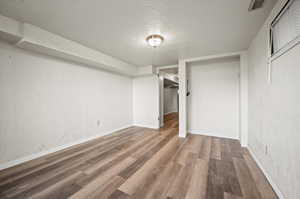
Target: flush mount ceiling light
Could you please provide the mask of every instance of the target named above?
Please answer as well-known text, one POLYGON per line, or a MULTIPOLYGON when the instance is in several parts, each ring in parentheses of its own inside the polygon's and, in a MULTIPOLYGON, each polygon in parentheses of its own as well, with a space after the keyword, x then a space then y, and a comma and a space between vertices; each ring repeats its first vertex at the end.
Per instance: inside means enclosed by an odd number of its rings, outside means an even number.
POLYGON ((164 39, 161 35, 155 34, 153 35, 151 35, 146 38, 147 43, 151 46, 155 48, 159 46, 163 43, 164 39))

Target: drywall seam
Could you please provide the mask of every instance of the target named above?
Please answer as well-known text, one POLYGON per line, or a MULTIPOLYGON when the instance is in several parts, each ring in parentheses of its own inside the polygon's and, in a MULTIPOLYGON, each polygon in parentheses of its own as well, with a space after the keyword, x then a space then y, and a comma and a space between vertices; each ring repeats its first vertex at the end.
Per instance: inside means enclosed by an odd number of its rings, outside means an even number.
POLYGON ((253 151, 252 151, 250 147, 246 147, 249 151, 252 157, 255 161, 256 163, 262 171, 270 184, 275 192, 279 198, 280 199, 285 199, 284 195, 282 193, 279 188, 272 179, 271 177, 266 171, 258 159, 255 155, 253 151))
POLYGON ((21 158, 4 163, 0 164, 0 171, 4 169, 8 168, 33 160, 41 157, 58 151, 74 146, 80 144, 105 136, 113 133, 133 126, 133 125, 130 124, 114 130, 110 131, 107 132, 101 135, 98 135, 87 138, 82 139, 75 142, 74 142, 57 147, 44 151, 26 156, 21 158))

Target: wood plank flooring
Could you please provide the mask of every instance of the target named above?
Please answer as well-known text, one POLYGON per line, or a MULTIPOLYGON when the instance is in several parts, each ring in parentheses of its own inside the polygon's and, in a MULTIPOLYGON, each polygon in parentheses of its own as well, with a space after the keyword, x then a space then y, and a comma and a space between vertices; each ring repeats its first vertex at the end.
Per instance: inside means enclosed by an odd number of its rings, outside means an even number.
POLYGON ((159 130, 155 130, 137 127, 132 127, 101 138, 60 151, 26 163, 15 167, 0 171, 0 198, 69 198, 130 199, 263 199, 272 199, 277 197, 263 174, 257 166, 246 149, 241 148, 239 142, 235 140, 196 135, 189 135, 186 139, 178 138, 178 122, 176 113, 165 117, 165 126, 159 130))

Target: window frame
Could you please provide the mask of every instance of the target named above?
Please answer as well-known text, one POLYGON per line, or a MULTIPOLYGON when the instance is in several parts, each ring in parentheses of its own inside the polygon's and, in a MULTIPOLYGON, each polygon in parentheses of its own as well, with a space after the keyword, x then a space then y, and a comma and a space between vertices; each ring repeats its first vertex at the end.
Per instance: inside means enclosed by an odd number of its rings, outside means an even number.
POLYGON ((270 24, 269 29, 269 38, 270 60, 271 62, 276 59, 283 55, 294 47, 298 44, 300 43, 300 35, 299 35, 291 41, 286 44, 275 52, 274 51, 273 31, 273 28, 278 22, 281 18, 286 12, 294 2, 296 0, 287 0, 287 1, 283 7, 275 17, 270 24))

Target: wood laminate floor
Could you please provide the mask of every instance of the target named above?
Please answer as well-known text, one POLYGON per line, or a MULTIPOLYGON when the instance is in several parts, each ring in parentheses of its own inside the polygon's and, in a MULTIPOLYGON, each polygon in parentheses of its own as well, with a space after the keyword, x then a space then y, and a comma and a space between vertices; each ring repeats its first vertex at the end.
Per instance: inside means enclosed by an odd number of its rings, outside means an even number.
POLYGON ((277 197, 268 182, 251 157, 248 151, 241 148, 239 142, 235 140, 196 135, 189 135, 186 139, 178 138, 178 120, 175 114, 165 117, 165 127, 158 130, 154 130, 137 127, 132 127, 98 139, 63 150, 6 170, 0 171, 0 198, 81 198, 88 199, 92 198, 107 199, 220 199, 272 199, 277 197))

